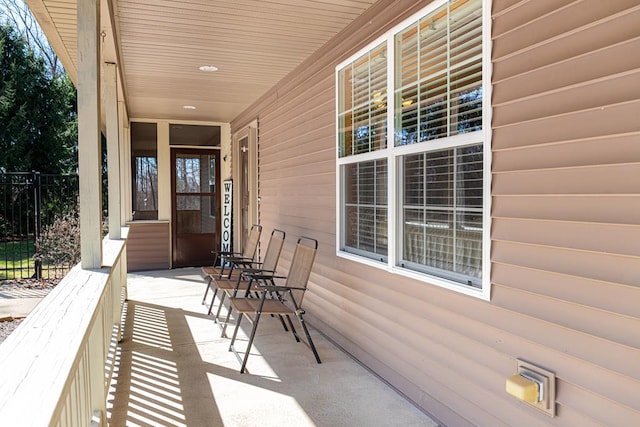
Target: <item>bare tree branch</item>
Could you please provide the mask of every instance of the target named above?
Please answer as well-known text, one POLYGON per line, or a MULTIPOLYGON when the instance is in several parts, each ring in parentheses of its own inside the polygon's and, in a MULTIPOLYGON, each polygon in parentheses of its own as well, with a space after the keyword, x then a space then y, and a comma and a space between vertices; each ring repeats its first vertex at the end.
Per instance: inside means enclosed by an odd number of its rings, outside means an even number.
POLYGON ((65 72, 55 52, 49 43, 44 33, 24 0, 0 0, 0 21, 8 24, 15 28, 25 39, 34 52, 44 60, 50 75, 54 79, 65 72))

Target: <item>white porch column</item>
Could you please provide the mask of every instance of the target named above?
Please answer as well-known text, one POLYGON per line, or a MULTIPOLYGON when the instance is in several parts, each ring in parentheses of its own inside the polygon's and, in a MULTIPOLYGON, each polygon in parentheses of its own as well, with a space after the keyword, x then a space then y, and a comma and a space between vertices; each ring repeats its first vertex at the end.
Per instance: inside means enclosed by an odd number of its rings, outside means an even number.
POLYGON ((100 13, 99 0, 79 0, 77 4, 78 72, 78 134, 79 144, 78 151, 80 191, 81 265, 83 269, 100 268, 102 259, 101 228, 101 160, 100 103, 100 46, 99 39, 100 13))
POLYGON ((120 137, 117 92, 117 65, 113 63, 104 63, 104 73, 105 85, 104 94, 106 125, 107 153, 108 169, 108 212, 109 234, 110 239, 121 239, 121 223, 120 188, 121 184, 120 177, 120 137))
POLYGON ((131 174, 130 159, 130 147, 128 141, 128 125, 125 110, 126 107, 123 101, 119 101, 118 104, 119 124, 120 158, 120 175, 121 189, 120 193, 121 201, 121 226, 125 226, 127 221, 131 221, 131 189, 130 178, 131 174))

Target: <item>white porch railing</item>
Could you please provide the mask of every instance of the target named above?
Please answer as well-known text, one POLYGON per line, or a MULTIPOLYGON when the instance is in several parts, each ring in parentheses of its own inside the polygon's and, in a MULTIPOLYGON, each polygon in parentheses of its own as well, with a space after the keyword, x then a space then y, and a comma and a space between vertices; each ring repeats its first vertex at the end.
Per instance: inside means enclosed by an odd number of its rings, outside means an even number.
POLYGON ((126 240, 103 240, 103 269, 82 270, 78 264, 67 275, 0 346, 0 426, 71 426, 106 425, 106 398, 113 368, 115 345, 120 338, 122 313, 126 290, 126 240))

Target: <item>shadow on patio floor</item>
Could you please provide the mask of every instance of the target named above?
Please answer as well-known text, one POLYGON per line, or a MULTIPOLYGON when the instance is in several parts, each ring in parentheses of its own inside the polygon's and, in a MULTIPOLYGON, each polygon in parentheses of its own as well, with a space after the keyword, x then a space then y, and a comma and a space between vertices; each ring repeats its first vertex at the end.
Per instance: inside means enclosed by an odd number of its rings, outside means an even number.
MULTIPOLYGON (((433 421, 313 330, 311 332, 323 363, 318 365, 307 347, 295 342, 291 334, 284 331, 277 319, 265 319, 261 322, 248 365, 249 374, 239 374, 239 360, 228 350, 229 339, 220 337, 220 330, 200 303, 205 287, 197 269, 184 269, 129 276, 129 290, 124 337, 118 352, 118 363, 109 399, 109 423, 115 426, 153 425, 194 426, 434 426, 433 421)), ((241 327, 239 347, 241 351, 246 347, 246 336, 241 327)))

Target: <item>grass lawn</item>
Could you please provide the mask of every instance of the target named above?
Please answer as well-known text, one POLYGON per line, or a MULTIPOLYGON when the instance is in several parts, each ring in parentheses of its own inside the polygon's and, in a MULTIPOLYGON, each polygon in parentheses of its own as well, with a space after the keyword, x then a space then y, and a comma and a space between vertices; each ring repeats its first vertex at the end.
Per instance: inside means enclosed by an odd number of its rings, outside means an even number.
MULTIPOLYGON (((0 242, 0 287, 2 284, 2 280, 11 279, 25 279, 32 278, 35 273, 35 264, 33 259, 34 249, 34 241, 22 241, 0 242)), ((42 268, 42 279, 62 279, 70 269, 70 266, 56 266, 43 263, 42 268)))
POLYGON ((12 241, 10 242, 0 242, 0 280, 4 279, 27 278, 31 277, 34 273, 34 262, 32 258, 34 251, 34 241, 12 241), (10 270, 14 268, 25 270, 10 270), (8 272, 4 269, 10 269, 8 272))

